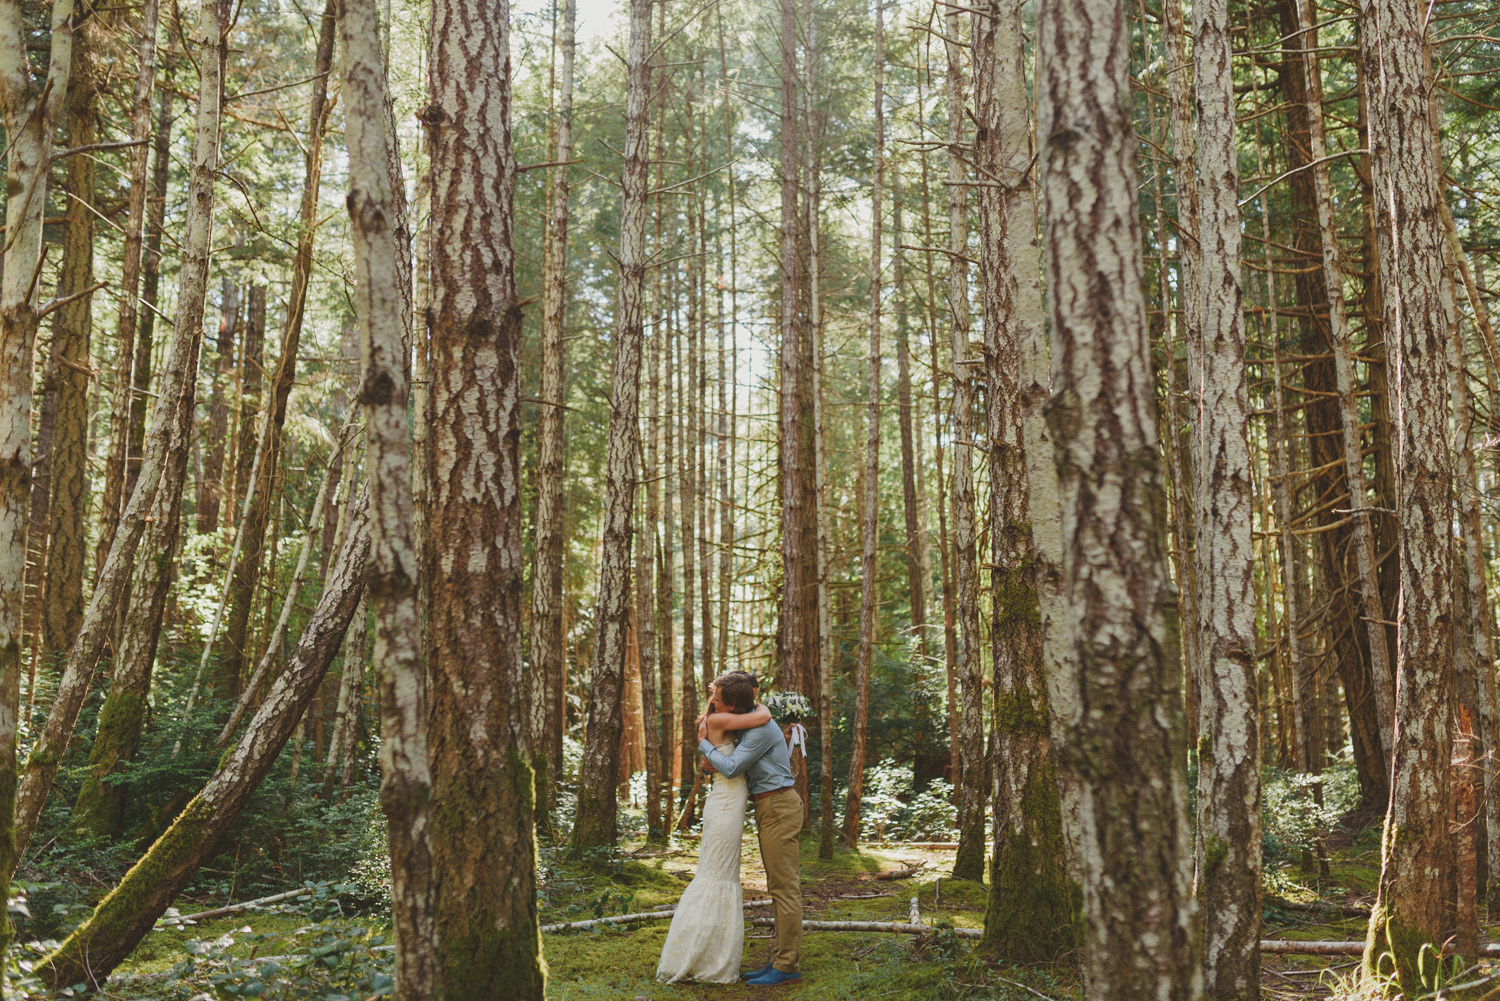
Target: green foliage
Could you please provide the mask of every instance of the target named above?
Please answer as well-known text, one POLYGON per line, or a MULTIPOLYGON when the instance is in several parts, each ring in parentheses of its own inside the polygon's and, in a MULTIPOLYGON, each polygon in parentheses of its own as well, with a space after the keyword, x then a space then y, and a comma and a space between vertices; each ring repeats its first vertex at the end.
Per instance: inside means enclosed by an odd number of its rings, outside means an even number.
POLYGON ((912 766, 887 759, 865 770, 866 788, 861 800, 861 816, 864 836, 877 840, 916 840, 927 841, 948 840, 956 831, 956 812, 951 785, 943 780, 935 780, 919 792, 915 788, 912 766))
POLYGON ((1303 853, 1316 850, 1318 837, 1337 827, 1339 820, 1359 803, 1358 780, 1347 747, 1339 760, 1318 776, 1278 769, 1267 769, 1262 783, 1263 823, 1263 850, 1267 869, 1299 863, 1303 853), (1321 805, 1318 799, 1321 784, 1321 805))

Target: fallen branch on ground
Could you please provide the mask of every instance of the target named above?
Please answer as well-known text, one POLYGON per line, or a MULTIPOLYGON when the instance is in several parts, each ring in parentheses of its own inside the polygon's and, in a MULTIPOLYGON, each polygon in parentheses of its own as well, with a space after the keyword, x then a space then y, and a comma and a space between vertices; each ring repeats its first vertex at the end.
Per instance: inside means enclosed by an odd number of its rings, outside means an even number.
MULTIPOLYGON (((1366 944, 1363 940, 1355 941, 1325 940, 1321 941, 1280 940, 1261 940, 1260 945, 1260 952, 1271 954, 1300 955, 1362 956, 1366 944)), ((1486 958, 1500 957, 1500 942, 1483 945, 1481 949, 1481 955, 1486 958)))
MULTIPOLYGON (((932 926, 891 922, 830 921, 803 920, 803 931, 872 932, 924 935, 933 933, 937 929, 932 926)), ((983 933, 981 929, 956 927, 949 930, 958 938, 971 939, 981 938, 983 933)), ((774 927, 774 918, 752 918, 750 922, 753 926, 764 927, 774 927)))
POLYGON ((920 872, 926 865, 925 861, 924 863, 918 863, 905 869, 877 873, 873 876, 877 880, 896 880, 908 878, 920 872))
POLYGON ((233 904, 188 915, 169 915, 160 920, 163 926, 171 926, 187 924, 222 916, 243 910, 293 899, 312 894, 314 889, 307 887, 297 889, 249 901, 233 904))
MULTIPOLYGON (((544 925, 540 927, 541 932, 546 933, 585 929, 598 926, 634 924, 652 920, 672 917, 676 912, 675 906, 659 910, 585 920, 581 921, 544 925)), ((769 899, 742 902, 745 908, 768 906, 773 902, 769 899)))

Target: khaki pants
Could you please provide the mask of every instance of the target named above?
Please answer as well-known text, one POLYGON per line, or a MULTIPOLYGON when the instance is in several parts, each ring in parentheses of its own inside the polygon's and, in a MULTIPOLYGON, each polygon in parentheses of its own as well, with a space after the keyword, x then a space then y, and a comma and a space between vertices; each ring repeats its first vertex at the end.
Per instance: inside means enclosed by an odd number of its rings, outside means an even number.
POLYGON ((798 836, 802 828, 804 811, 802 800, 793 787, 754 801, 760 850, 774 907, 775 927, 775 950, 773 965, 783 973, 799 971, 802 931, 802 900, 800 881, 798 836))

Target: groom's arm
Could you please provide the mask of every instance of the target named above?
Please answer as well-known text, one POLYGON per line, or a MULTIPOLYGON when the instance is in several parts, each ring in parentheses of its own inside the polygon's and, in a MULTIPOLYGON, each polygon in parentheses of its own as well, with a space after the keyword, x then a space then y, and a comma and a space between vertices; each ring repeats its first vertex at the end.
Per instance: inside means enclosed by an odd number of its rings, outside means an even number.
POLYGON ((764 729, 757 729, 747 733, 732 753, 727 755, 719 751, 706 739, 700 740, 699 751, 715 771, 730 778, 740 775, 769 750, 771 740, 775 739, 775 735, 764 729))

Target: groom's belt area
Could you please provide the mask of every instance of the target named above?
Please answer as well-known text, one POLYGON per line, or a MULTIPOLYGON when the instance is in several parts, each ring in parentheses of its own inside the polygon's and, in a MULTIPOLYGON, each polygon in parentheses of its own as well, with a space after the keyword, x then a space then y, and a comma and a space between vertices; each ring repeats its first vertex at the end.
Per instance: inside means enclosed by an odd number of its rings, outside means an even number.
POLYGON ((758 801, 779 793, 795 789, 795 783, 781 787, 778 789, 752 794, 751 799, 758 801))

